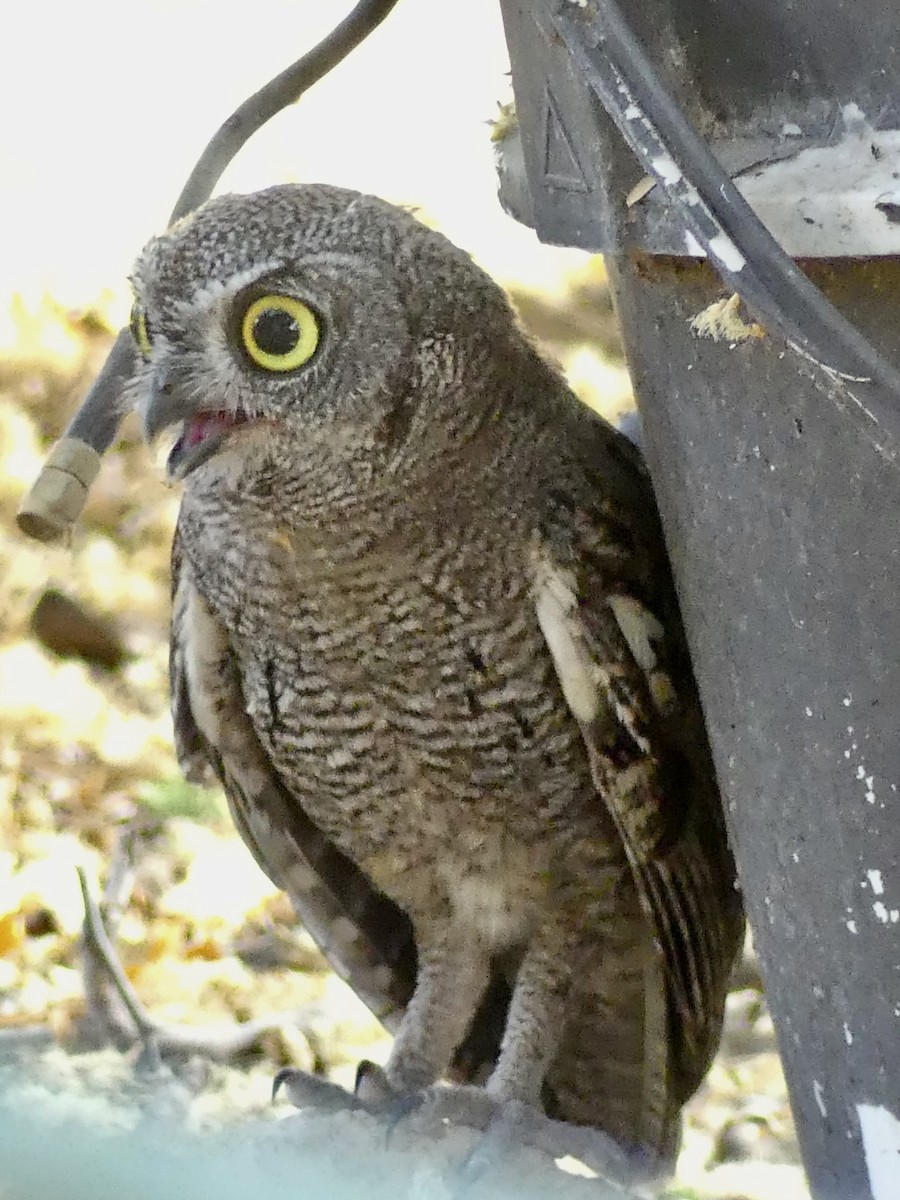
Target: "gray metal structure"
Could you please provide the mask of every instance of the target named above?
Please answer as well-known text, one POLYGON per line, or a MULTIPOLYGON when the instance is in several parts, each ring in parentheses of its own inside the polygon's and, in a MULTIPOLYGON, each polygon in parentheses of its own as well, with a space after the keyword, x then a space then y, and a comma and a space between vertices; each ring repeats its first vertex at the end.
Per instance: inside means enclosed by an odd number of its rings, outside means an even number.
MULTIPOLYGON (((821 1200, 900 1197, 900 398, 889 372, 900 364, 900 9, 885 0, 622 0, 621 11, 672 97, 802 271, 888 362, 880 408, 867 404, 868 374, 854 378, 738 305, 710 264, 677 199, 683 162, 656 160, 655 187, 601 103, 589 56, 606 50, 603 0, 501 0, 512 62, 519 128, 500 144, 501 198, 542 240, 600 250, 606 255, 746 898, 783 1057, 811 1190, 821 1200)), ((725 266, 740 278, 742 247, 722 244, 725 266)))

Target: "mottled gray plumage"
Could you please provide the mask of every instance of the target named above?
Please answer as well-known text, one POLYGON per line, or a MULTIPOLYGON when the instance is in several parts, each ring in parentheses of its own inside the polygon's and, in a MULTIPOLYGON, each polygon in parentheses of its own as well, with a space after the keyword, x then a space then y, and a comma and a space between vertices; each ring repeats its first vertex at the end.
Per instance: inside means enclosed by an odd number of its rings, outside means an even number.
POLYGON ((174 553, 172 680, 178 756, 191 776, 211 765, 225 786, 238 827, 264 869, 285 889, 333 964, 397 1034, 387 1078, 402 1093, 446 1077, 482 1082, 496 1099, 541 1103, 555 1117, 600 1128, 664 1158, 674 1145, 680 1107, 698 1084, 717 1046, 727 981, 743 925, 709 754, 647 475, 633 446, 579 403, 521 332, 500 289, 445 239, 381 200, 326 186, 281 186, 255 195, 218 198, 150 244, 135 267, 135 286, 147 355, 136 387, 148 434, 184 420, 170 466, 186 481, 174 553), (242 313, 262 293, 298 298, 317 315, 320 342, 308 362, 289 372, 261 369, 241 347, 242 313))

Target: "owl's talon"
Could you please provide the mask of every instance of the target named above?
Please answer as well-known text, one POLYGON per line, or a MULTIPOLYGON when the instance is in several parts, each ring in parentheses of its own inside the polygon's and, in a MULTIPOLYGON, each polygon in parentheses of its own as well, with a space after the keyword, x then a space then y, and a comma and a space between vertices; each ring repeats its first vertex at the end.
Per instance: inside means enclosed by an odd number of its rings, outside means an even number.
POLYGON ((386 1122, 385 1144, 389 1145, 398 1126, 407 1118, 422 1108, 430 1089, 400 1092, 390 1082, 384 1069, 368 1060, 364 1060, 359 1063, 356 1076, 355 1097, 368 1112, 386 1122))
POLYGON ((382 1067, 369 1060, 361 1060, 357 1068, 354 1089, 354 1095, 364 1106, 372 1111, 387 1110, 395 1104, 400 1094, 389 1081, 386 1073, 382 1067))
POLYGON ((448 1125, 468 1128, 483 1135, 497 1118, 499 1103, 482 1088, 473 1086, 444 1086, 436 1085, 401 1093, 393 1088, 380 1067, 369 1073, 368 1065, 364 1074, 366 1090, 362 1096, 358 1090, 357 1096, 371 1113, 387 1120, 389 1141, 398 1126, 407 1118, 415 1117, 426 1133, 432 1135, 443 1131, 448 1125), (369 1090, 374 1082, 376 1091, 369 1090))

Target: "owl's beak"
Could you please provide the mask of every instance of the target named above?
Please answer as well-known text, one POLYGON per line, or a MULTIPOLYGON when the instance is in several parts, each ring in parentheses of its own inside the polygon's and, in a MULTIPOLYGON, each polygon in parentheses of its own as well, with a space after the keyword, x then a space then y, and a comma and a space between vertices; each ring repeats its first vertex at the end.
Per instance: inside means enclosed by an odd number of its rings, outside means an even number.
POLYGON ((167 428, 192 416, 195 411, 195 405, 189 402, 185 393, 187 389, 178 386, 179 382, 176 373, 168 366, 162 365, 155 372, 151 384, 149 397, 143 409, 142 418, 144 436, 149 443, 167 428))
POLYGON ((246 417, 244 413, 197 407, 196 400, 189 399, 190 391, 186 385, 171 368, 162 365, 155 373, 151 385, 149 398, 143 410, 143 430, 148 442, 169 427, 181 423, 182 429, 167 459, 166 470, 169 477, 180 481, 215 453, 228 433, 237 425, 245 423, 246 417))

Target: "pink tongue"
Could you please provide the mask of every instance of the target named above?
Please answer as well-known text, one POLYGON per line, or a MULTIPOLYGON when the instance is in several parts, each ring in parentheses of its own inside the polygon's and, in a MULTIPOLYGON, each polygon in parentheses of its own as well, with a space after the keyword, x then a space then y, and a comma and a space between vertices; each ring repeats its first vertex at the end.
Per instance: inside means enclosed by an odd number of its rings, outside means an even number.
POLYGON ((215 435, 229 428, 238 423, 240 419, 235 413, 218 412, 206 412, 198 414, 186 423, 183 438, 184 443, 187 448, 192 448, 198 445, 207 438, 215 435))

